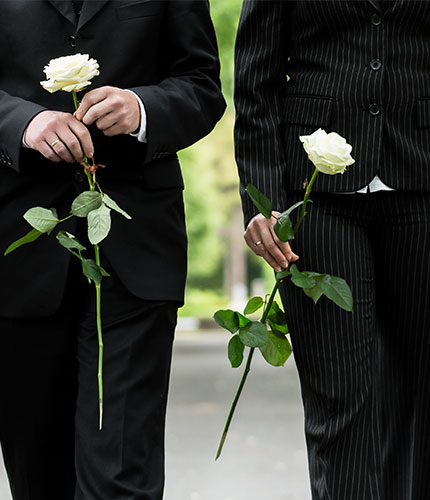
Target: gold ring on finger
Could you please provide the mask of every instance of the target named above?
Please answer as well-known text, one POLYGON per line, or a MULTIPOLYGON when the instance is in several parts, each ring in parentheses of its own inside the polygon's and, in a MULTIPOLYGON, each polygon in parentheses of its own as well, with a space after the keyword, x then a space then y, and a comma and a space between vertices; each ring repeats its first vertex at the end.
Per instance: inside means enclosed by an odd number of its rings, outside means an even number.
POLYGON ((53 141, 50 145, 51 148, 53 149, 56 144, 60 142, 60 141, 61 140, 57 139, 53 141))
POLYGON ((258 241, 254 243, 256 244, 254 245, 259 246, 263 243, 262 240, 258 240, 258 241))

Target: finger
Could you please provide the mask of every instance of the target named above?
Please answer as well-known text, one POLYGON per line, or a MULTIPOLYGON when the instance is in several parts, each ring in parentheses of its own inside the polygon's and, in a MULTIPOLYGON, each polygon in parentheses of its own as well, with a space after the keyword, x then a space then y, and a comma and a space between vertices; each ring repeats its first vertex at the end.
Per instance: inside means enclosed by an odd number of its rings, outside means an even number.
POLYGON ((98 119, 97 118, 96 124, 97 128, 103 132, 107 131, 110 128, 114 127, 117 123, 118 122, 117 113, 116 113, 112 111, 107 114, 104 115, 98 119))
POLYGON ((106 136, 110 137, 121 134, 124 134, 124 130, 123 129, 117 121, 114 125, 103 130, 103 134, 106 136))
POLYGON ((269 227, 273 238, 276 244, 285 257, 288 261, 288 262, 292 262, 296 261, 299 257, 293 252, 289 243, 281 241, 274 231, 274 225, 273 225, 269 227))
POLYGON ((244 234, 244 238, 246 242, 249 247, 256 255, 261 256, 263 252, 259 248, 262 242, 259 230, 253 225, 249 225, 244 234))
MULTIPOLYGON (((77 111, 75 111, 74 115, 79 121, 83 121, 84 118, 92 107, 106 99, 107 95, 107 87, 100 87, 102 88, 95 89, 85 94, 81 102, 77 111)), ((92 123, 91 121, 90 123, 84 122, 88 125, 92 123)))
POLYGON ((49 146, 53 151, 61 160, 66 162, 69 163, 73 163, 75 160, 70 152, 64 143, 62 138, 61 133, 58 133, 59 137, 60 140, 58 142, 54 141, 53 143, 49 144, 49 146))
POLYGON ((262 256, 267 263, 276 271, 274 272, 280 272, 282 268, 279 265, 273 257, 268 252, 264 250, 264 245, 263 248, 263 252, 262 256))
POLYGON ((92 124, 97 122, 106 115, 112 112, 113 108, 107 99, 106 99, 94 105, 83 115, 81 122, 89 127, 92 124))
POLYGON ((67 128, 58 133, 62 142, 65 146, 69 152, 72 157, 72 161, 79 162, 83 161, 84 156, 84 152, 81 146, 80 140, 73 132, 70 128, 67 128))
POLYGON ((87 157, 92 158, 94 155, 94 147, 91 136, 86 126, 74 118, 70 123, 69 126, 74 135, 77 137, 80 143, 81 149, 87 157))
POLYGON ((278 246, 272 235, 271 228, 267 226, 262 227, 260 232, 261 236, 261 240, 263 241, 265 248, 280 267, 284 267, 284 268, 288 267, 289 263, 287 258, 278 246))
MULTIPOLYGON (((55 152, 51 145, 44 141, 39 145, 38 150, 44 157, 51 161, 56 162, 61 162, 62 160, 55 152)), ((53 143, 54 141, 50 142, 53 143)))
POLYGON ((256 227, 248 227, 244 235, 244 238, 247 244, 256 255, 263 258, 276 272, 280 272, 281 268, 276 261, 267 250, 264 244, 260 238, 259 240, 259 233, 256 227))

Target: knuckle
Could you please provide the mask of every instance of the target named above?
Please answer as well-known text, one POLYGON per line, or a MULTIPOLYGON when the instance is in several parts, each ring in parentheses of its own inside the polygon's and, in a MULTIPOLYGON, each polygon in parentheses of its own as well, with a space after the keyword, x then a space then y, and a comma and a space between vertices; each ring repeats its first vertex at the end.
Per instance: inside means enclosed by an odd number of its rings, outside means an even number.
POLYGON ((253 221, 256 226, 261 227, 265 226, 265 219, 263 219, 259 217, 257 218, 253 221))
POLYGON ((115 108, 120 108, 120 114, 122 114, 122 110, 121 108, 123 104, 123 101, 120 95, 116 94, 114 94, 112 98, 112 103, 115 108))
POLYGON ((94 91, 91 91, 87 93, 82 100, 81 105, 83 108, 87 108, 91 106, 95 101, 94 91))
POLYGON ((80 144, 76 136, 72 136, 68 141, 68 146, 74 148, 76 148, 80 146, 80 144))

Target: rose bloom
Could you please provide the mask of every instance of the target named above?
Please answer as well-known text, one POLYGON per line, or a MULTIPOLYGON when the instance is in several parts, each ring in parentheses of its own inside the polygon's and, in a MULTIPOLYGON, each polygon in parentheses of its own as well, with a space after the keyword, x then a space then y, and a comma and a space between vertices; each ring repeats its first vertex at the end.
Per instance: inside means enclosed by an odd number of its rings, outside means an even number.
POLYGON ((352 146, 347 143, 345 139, 338 134, 334 132, 327 134, 323 129, 319 129, 312 134, 307 136, 300 136, 300 140, 310 160, 314 165, 317 170, 323 173, 331 175, 341 173, 343 174, 347 166, 352 165, 355 161, 351 156, 352 146))
POLYGON ((84 89, 91 84, 90 80, 95 76, 99 75, 99 65, 95 59, 90 59, 88 54, 76 54, 57 58, 51 60, 44 70, 48 80, 40 82, 43 88, 52 93, 61 90, 69 92, 75 91, 76 92, 84 89))

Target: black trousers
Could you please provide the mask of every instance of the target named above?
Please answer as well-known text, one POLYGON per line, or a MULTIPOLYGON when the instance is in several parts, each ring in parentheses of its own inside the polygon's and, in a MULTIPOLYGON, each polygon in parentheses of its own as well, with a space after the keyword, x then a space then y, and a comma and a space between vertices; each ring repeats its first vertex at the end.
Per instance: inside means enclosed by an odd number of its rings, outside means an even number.
POLYGON ((114 275, 107 262, 102 262, 113 275, 104 280, 102 286, 102 304, 104 347, 104 409, 103 430, 98 430, 98 396, 97 373, 98 346, 95 318, 95 295, 93 289, 83 278, 79 268, 74 264, 61 309, 52 317, 32 319, 0 319, 0 438, 6 467, 14 500, 161 500, 164 483, 164 426, 173 337, 178 303, 141 300, 130 294, 114 275))
MULTIPOLYGON (((323 296, 317 305, 289 282, 284 285, 281 294, 289 322, 295 357, 300 377, 304 411, 312 494, 313 500, 427 500, 430 492, 430 246, 430 193, 378 192, 371 194, 312 194, 313 203, 302 227, 293 243, 293 248, 300 258, 297 264, 300 269, 332 274, 345 278, 352 288, 354 299, 354 313, 345 312, 323 296)), ((289 193, 291 203, 301 199, 302 193, 289 193)))

